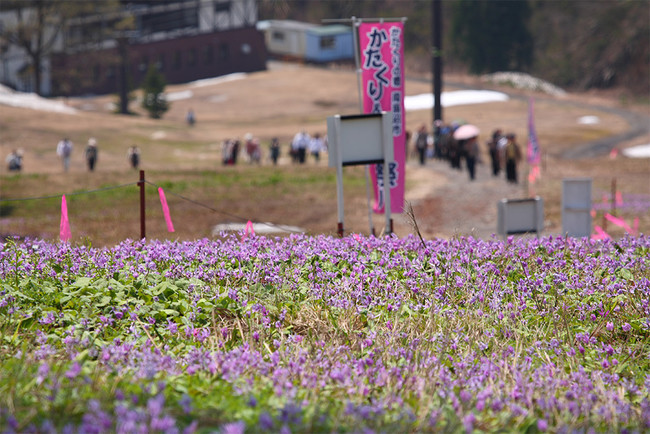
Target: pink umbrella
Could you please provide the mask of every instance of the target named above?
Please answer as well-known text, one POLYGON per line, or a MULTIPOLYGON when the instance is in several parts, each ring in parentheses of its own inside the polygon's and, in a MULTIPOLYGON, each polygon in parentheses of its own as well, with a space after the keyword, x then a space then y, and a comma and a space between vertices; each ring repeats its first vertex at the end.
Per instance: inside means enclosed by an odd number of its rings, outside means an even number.
POLYGON ((463 140, 479 136, 480 130, 476 126, 469 124, 465 124, 457 128, 453 134, 453 137, 457 140, 463 140))

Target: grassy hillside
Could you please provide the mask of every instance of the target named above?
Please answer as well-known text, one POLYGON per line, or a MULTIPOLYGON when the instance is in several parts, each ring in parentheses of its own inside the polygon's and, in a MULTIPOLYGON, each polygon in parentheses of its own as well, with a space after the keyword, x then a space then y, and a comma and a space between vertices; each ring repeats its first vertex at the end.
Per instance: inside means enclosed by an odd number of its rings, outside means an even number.
MULTIPOLYGON (((355 113, 358 107, 354 71, 270 62, 269 70, 203 86, 188 84, 169 87, 168 92, 192 96, 174 101, 163 119, 155 120, 140 114, 132 116, 115 115, 111 109, 112 96, 69 99, 66 105, 77 110, 76 114, 59 113, 0 106, 0 148, 3 156, 18 147, 25 152, 25 168, 21 174, 8 173, 5 167, 0 168, 0 198, 21 200, 0 202, 0 234, 58 240, 62 193, 67 195, 73 241, 96 245, 113 245, 125 239, 140 237, 138 172, 130 169, 125 155, 129 146, 136 143, 142 150, 142 168, 146 173, 146 234, 148 238, 189 240, 211 236, 215 224, 253 221, 298 226, 313 234, 334 234, 337 226, 336 177, 324 158, 317 164, 311 157, 305 165, 292 164, 288 154, 290 140, 298 130, 325 133, 327 115, 355 113), (261 165, 249 164, 243 153, 237 167, 222 165, 221 143, 228 138, 242 138, 248 132, 260 139, 264 156, 261 165), (58 140, 66 134, 75 144, 70 172, 64 173, 55 151, 58 140), (95 137, 99 144, 99 159, 95 172, 88 172, 82 152, 89 137, 95 137), (156 187, 164 188, 176 231, 168 234, 156 187), (283 149, 277 168, 268 161, 268 145, 272 137, 279 137, 283 149), (184 122, 188 108, 194 108, 198 123, 190 127, 184 122)), ((612 212, 611 195, 613 180, 624 204, 616 205, 616 214, 631 223, 639 216, 639 231, 649 233, 650 215, 647 211, 649 165, 645 159, 611 158, 606 153, 576 160, 566 160, 562 154, 589 141, 627 133, 630 126, 626 118, 616 114, 614 102, 570 95, 557 98, 535 92, 521 92, 509 87, 500 89, 514 94, 512 99, 504 102, 452 106, 445 109, 446 120, 463 119, 480 127, 483 164, 478 167, 477 182, 470 183, 465 172, 451 170, 446 162, 430 161, 422 168, 412 156, 406 170, 406 200, 412 203, 424 238, 470 235, 488 238, 496 231, 496 202, 502 199, 526 197, 530 194, 525 183, 510 187, 504 180, 489 173, 485 142, 495 126, 515 132, 525 145, 528 96, 535 96, 536 125, 544 156, 541 176, 536 192, 545 198, 546 233, 561 233, 561 182, 564 177, 593 177, 594 201, 601 205, 595 223, 604 225, 603 212, 612 212), (582 124, 577 121, 584 115, 598 116, 598 124, 582 124)), ((344 169, 345 225, 348 232, 370 233, 363 167, 351 167, 344 169)), ((431 110, 415 110, 407 112, 407 130, 431 123, 431 110)), ((418 80, 406 80, 407 96, 430 92, 430 83, 418 80)), ((395 230, 398 237, 413 233, 413 227, 404 215, 395 216, 395 230)), ((650 137, 642 136, 615 144, 620 148, 649 142, 650 137)), ((454 77, 477 89, 487 84, 462 76, 454 77)), ((610 224, 606 229, 614 236, 623 235, 623 229, 610 224)), ((373 216, 378 233, 383 226, 383 216, 373 216)))

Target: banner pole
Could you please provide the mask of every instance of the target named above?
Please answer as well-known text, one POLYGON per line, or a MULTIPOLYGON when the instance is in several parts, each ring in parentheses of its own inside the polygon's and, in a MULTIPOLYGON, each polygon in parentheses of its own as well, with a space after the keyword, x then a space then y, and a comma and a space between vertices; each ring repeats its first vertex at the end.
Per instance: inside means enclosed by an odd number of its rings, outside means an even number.
POLYGON ((362 86, 362 82, 360 62, 360 57, 359 50, 360 50, 358 38, 358 22, 355 16, 351 18, 353 30, 353 40, 355 60, 355 66, 357 82, 359 111, 361 113, 363 113, 363 105, 362 92, 361 88, 362 86))
MULTIPOLYGON (((359 50, 360 50, 358 39, 358 22, 355 16, 351 18, 353 30, 353 39, 355 59, 356 76, 357 80, 358 95, 359 113, 363 114, 362 81, 359 50)), ((370 181, 369 176, 370 166, 366 164, 364 172, 366 187, 367 201, 368 217, 370 234, 375 236, 375 230, 372 215, 372 203, 370 181)))
POLYGON ((138 184, 140 188, 140 239, 146 239, 145 214, 145 174, 144 170, 140 170, 139 175, 140 173, 140 178, 138 184))
MULTIPOLYGON (((361 25, 365 23, 386 23, 399 22, 403 24, 406 20, 406 17, 394 18, 363 18, 351 17, 351 19, 323 19, 322 23, 336 23, 351 22, 353 29, 353 40, 358 91, 360 113, 364 114, 363 99, 363 81, 361 64, 361 42, 362 36, 359 34, 361 25)), ((368 213, 371 233, 375 235, 374 225, 372 221, 372 199, 370 196, 369 186, 370 182, 369 177, 371 176, 370 171, 378 166, 366 165, 365 175, 366 179, 368 208, 368 213)), ((388 215, 387 227, 392 234, 392 219, 388 215)), ((388 195, 392 194, 389 188, 388 195)), ((379 188, 374 183, 373 186, 379 188)), ((402 55, 400 53, 400 61, 402 55)))
POLYGON ((333 143, 335 146, 334 153, 335 151, 337 178, 337 191, 338 213, 338 223, 337 230, 339 237, 343 237, 345 229, 344 226, 344 204, 343 181, 342 158, 342 153, 340 135, 341 127, 340 122, 340 116, 336 116, 333 123, 334 127, 334 138, 333 143))

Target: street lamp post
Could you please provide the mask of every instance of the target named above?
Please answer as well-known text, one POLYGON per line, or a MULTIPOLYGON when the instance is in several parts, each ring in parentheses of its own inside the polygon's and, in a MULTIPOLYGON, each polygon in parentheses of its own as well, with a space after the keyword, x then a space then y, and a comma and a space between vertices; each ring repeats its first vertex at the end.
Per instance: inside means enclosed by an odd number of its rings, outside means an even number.
POLYGON ((432 62, 433 84, 434 103, 433 112, 433 121, 442 120, 442 107, 441 103, 442 81, 442 49, 441 0, 432 0, 432 62))

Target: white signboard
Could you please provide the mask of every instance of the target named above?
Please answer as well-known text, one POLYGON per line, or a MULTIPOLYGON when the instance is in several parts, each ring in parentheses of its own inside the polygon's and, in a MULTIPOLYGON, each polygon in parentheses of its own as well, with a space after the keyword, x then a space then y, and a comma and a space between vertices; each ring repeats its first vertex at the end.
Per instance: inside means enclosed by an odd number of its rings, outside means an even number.
MULTIPOLYGON (((342 167, 348 165, 383 164, 383 179, 390 179, 389 168, 389 163, 394 162, 394 149, 391 112, 384 112, 380 113, 344 116, 336 115, 327 118, 329 166, 337 169, 338 227, 338 234, 343 236, 343 180, 342 167)), ((390 194, 385 194, 386 233, 391 233, 390 194)))
POLYGON ((544 215, 542 197, 538 197, 526 199, 502 199, 498 204, 498 233, 504 236, 518 234, 522 234, 535 232, 539 238, 543 229, 544 215))
MULTIPOLYGON (((328 131, 328 148, 340 149, 341 157, 340 163, 344 166, 351 165, 381 164, 386 160, 390 162, 394 160, 394 149, 392 139, 386 140, 387 136, 392 138, 392 125, 390 121, 389 112, 382 113, 344 116, 332 116, 327 119, 328 131), (389 116, 389 122, 386 122, 385 116, 389 116), (389 140, 391 146, 385 146, 389 140)), ((336 152, 329 151, 329 167, 336 167, 338 162, 336 152)))
POLYGON ((564 235, 572 237, 588 237, 591 235, 592 223, 591 210, 592 206, 591 193, 591 186, 592 182, 591 178, 572 178, 563 180, 562 207, 562 230, 564 235))

